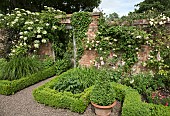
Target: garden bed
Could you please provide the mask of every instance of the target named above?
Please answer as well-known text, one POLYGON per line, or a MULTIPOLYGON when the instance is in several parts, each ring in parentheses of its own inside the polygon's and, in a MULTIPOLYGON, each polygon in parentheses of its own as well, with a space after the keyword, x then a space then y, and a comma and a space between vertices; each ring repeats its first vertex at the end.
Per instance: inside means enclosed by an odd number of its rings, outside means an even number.
MULTIPOLYGON (((53 89, 54 86, 60 78, 64 75, 66 75, 72 72, 73 69, 72 69, 68 71, 55 78, 49 82, 39 87, 33 91, 33 95, 36 101, 37 101, 40 103, 48 105, 53 107, 60 108, 65 108, 69 109, 74 112, 83 113, 87 107, 90 102, 90 94, 92 90, 93 86, 90 87, 86 89, 82 92, 77 94, 74 94, 70 92, 65 92, 67 91, 60 92, 56 90, 53 89)), ((170 116, 170 107, 166 107, 166 106, 147 103, 141 101, 141 95, 135 90, 131 88, 120 84, 113 82, 112 83, 113 88, 115 88, 117 96, 116 95, 117 100, 121 101, 123 103, 122 112, 122 116, 170 116)))
POLYGON ((40 81, 55 75, 56 74, 56 70, 54 66, 53 66, 49 68, 44 70, 31 75, 27 77, 19 78, 21 79, 11 81, 5 80, 0 80, 0 94, 6 95, 10 95, 16 93, 16 92, 25 88, 40 81))

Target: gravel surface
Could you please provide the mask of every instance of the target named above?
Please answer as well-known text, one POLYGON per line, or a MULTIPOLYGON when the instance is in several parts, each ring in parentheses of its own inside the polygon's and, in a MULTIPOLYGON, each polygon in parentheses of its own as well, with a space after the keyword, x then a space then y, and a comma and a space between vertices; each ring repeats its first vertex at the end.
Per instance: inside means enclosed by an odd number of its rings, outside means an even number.
MULTIPOLYGON (((8 96, 0 95, 0 116, 95 116, 94 111, 93 113, 93 108, 89 105, 86 111, 82 114, 74 113, 69 110, 65 109, 56 109, 52 107, 46 106, 42 104, 37 103, 34 99, 32 95, 32 92, 34 88, 36 88, 41 85, 52 79, 53 78, 50 78, 46 80, 31 86, 16 93, 16 94, 8 96)), ((121 103, 118 102, 116 106, 113 110, 111 116, 120 116, 121 108, 121 103)))

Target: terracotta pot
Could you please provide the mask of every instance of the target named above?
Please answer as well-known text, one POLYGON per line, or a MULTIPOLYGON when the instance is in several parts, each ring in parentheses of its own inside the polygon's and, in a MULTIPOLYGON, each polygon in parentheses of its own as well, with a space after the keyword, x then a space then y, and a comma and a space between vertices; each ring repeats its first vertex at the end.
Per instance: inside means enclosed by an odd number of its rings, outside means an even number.
POLYGON ((110 116, 112 108, 116 105, 117 102, 115 101, 112 105, 106 106, 101 106, 96 104, 92 102, 91 103, 94 107, 95 108, 95 112, 97 116, 110 116))

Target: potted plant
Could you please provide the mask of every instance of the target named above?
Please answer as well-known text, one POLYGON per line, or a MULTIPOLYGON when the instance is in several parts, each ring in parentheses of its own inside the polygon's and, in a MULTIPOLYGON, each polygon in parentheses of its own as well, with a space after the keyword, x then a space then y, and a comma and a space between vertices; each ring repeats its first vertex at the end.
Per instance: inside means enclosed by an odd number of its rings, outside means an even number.
POLYGON ((101 116, 109 116, 111 114, 111 110, 116 104, 115 93, 114 89, 111 85, 110 80, 105 77, 101 76, 96 82, 96 83, 93 89, 92 90, 90 97, 91 103, 94 107, 96 115, 101 116))

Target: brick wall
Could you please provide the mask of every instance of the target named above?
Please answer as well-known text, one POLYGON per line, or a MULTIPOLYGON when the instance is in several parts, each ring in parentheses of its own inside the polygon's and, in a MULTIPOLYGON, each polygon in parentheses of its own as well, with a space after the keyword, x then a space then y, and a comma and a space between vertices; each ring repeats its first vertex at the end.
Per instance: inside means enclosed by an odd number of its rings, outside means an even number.
MULTIPOLYGON (((95 39, 96 35, 96 33, 98 30, 98 21, 100 17, 100 13, 93 13, 92 16, 92 21, 89 25, 88 29, 87 34, 88 39, 91 40, 95 39)), ((85 50, 82 57, 79 62, 80 65, 83 66, 87 66, 87 67, 92 65, 93 64, 89 61, 92 61, 96 59, 97 55, 96 51, 92 50, 85 50)))

